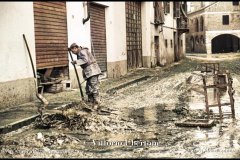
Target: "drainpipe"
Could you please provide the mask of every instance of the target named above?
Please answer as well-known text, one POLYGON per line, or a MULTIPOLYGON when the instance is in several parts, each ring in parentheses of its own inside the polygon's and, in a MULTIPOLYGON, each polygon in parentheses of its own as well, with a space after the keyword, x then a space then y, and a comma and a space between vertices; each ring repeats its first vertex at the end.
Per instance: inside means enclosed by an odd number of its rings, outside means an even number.
POLYGON ((84 4, 84 11, 85 9, 85 3, 88 5, 87 6, 87 12, 88 14, 86 19, 83 18, 82 22, 83 20, 83 24, 85 24, 90 18, 89 4, 88 0, 87 2, 86 2, 84 2, 83 6, 84 4))

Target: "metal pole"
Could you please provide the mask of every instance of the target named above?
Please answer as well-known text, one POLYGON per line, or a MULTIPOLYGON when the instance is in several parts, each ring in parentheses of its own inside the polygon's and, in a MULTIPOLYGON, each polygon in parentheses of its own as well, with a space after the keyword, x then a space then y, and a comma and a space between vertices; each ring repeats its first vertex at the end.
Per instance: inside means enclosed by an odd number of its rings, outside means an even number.
MULTIPOLYGON (((84 99, 84 97, 81 85, 77 71, 76 67, 73 63, 73 65, 77 79, 80 90, 80 94, 83 101, 84 99)), ((73 61, 73 59, 70 49, 68 48, 69 53, 72 61, 73 61)))

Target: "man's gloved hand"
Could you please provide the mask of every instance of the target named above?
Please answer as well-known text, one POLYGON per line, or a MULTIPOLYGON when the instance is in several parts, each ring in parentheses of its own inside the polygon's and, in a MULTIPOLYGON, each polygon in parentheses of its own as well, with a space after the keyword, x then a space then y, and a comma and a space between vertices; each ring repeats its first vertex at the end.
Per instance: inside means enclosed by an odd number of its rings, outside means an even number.
POLYGON ((74 66, 76 63, 75 59, 74 61, 71 62, 74 66))

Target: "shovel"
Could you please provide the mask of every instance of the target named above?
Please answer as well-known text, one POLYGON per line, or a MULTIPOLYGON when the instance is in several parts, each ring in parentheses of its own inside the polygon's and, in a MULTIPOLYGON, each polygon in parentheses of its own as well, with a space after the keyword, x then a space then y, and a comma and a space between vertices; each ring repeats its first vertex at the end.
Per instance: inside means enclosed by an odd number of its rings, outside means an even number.
POLYGON ((38 90, 37 79, 34 66, 30 51, 28 45, 25 35, 23 33, 23 37, 28 51, 32 67, 34 78, 35 85, 36 91, 36 95, 39 100, 45 105, 48 105, 49 103, 42 95, 38 93, 38 90))

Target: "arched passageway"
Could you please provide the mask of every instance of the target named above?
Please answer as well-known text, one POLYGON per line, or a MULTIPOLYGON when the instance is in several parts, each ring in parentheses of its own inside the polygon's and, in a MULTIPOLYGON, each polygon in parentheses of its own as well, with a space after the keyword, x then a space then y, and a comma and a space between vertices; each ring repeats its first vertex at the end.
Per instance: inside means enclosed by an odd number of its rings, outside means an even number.
POLYGON ((213 38, 211 42, 212 46, 212 53, 220 53, 237 52, 239 49, 240 51, 240 42, 238 37, 234 35, 228 34, 224 34, 217 36, 214 38, 213 38))

